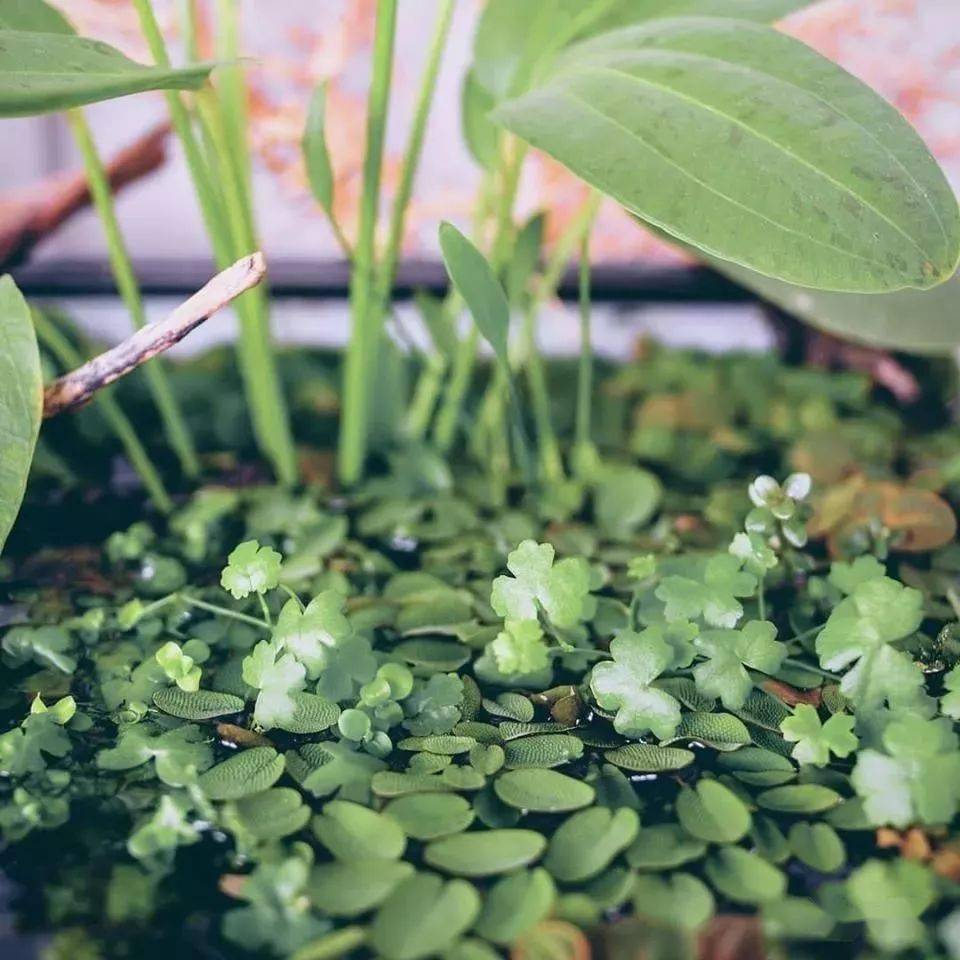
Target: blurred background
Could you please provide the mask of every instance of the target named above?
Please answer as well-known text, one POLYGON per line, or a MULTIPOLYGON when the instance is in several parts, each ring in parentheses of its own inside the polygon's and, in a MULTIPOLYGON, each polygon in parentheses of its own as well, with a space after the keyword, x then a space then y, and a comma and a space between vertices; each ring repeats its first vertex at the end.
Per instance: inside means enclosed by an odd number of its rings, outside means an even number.
MULTIPOLYGON (((347 324, 342 302, 347 273, 325 218, 308 193, 299 147, 309 95, 319 81, 329 82, 328 134, 335 171, 338 214, 348 236, 353 233, 364 143, 364 106, 374 14, 374 0, 240 0, 252 96, 255 189, 261 244, 267 255, 277 304, 273 321, 280 341, 335 344, 343 341, 347 324)), ((956 0, 825 0, 780 25, 865 80, 909 117, 944 166, 955 187, 960 187, 960 2, 956 0)), ((597 311, 596 338, 601 354, 624 355, 640 332, 720 349, 736 346, 764 347, 770 339, 760 310, 733 287, 692 267, 681 256, 645 233, 611 202, 605 205, 593 241, 597 298, 611 302, 597 311)), ((153 315, 161 314, 212 272, 208 248, 183 160, 173 138, 163 138, 164 100, 157 94, 102 104, 87 111, 102 154, 108 158, 126 149, 126 163, 139 174, 122 192, 117 209, 153 315)), ((479 0, 459 0, 405 237, 401 286, 441 282, 436 245, 437 222, 445 217, 467 226, 480 175, 464 144, 459 125, 459 102, 479 0)), ((52 297, 66 306, 84 328, 106 340, 119 339, 130 327, 113 296, 101 227, 90 209, 81 209, 43 237, 15 274, 31 295, 52 297)), ((50 204, 80 163, 61 117, 7 121, 0 159, 0 258, 3 224, 50 204)), ((401 0, 383 204, 388 206, 435 12, 434 0, 401 0)), ((554 237, 583 201, 583 189, 554 162, 535 155, 526 166, 520 192, 519 215, 547 210, 547 237, 554 237)), ((147 60, 130 0, 55 0, 82 33, 110 41, 136 59, 147 60)), ((541 328, 545 349, 560 353, 576 349, 577 321, 559 305, 541 328)), ((232 319, 224 315, 203 328, 179 349, 193 351, 232 336, 232 319)), ((178 0, 155 0, 154 5, 175 51, 178 37, 178 0)))

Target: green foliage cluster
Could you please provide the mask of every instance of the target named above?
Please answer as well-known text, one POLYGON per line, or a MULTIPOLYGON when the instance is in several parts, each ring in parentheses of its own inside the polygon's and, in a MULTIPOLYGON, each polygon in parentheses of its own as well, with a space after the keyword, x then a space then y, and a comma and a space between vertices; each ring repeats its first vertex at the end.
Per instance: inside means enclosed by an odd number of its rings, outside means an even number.
POLYGON ((435 485, 438 466, 405 458, 347 499, 331 500, 274 488, 200 491, 164 523, 139 522, 110 536, 101 554, 100 586, 56 595, 13 585, 19 620, 2 637, 0 828, 8 848, 0 863, 29 884, 27 851, 36 850, 50 923, 80 927, 91 956, 111 958, 117 942, 143 942, 200 910, 206 921, 202 939, 236 955, 295 958, 377 955, 390 960, 500 956, 507 950, 554 950, 557 937, 605 936, 613 910, 637 939, 669 934, 675 956, 691 955, 698 934, 731 912, 752 915, 768 942, 789 957, 834 948, 849 956, 952 955, 957 924, 956 821, 960 808, 956 549, 948 535, 926 552, 904 552, 903 532, 864 516, 824 553, 824 512, 850 482, 836 468, 851 452, 822 445, 823 430, 854 437, 860 467, 892 482, 905 463, 953 499, 950 432, 919 434, 871 399, 862 376, 792 370, 764 357, 714 359, 663 351, 608 378, 603 387, 635 404, 627 441, 638 459, 600 464, 639 481, 603 491, 589 480, 561 497, 517 483, 506 505, 471 470, 435 485), (660 480, 644 521, 614 531, 594 523, 602 497, 621 497, 611 514, 639 516, 632 500, 652 493, 643 464, 656 467, 660 480), (668 400, 689 411, 700 391, 713 401, 709 417, 659 419, 668 400))

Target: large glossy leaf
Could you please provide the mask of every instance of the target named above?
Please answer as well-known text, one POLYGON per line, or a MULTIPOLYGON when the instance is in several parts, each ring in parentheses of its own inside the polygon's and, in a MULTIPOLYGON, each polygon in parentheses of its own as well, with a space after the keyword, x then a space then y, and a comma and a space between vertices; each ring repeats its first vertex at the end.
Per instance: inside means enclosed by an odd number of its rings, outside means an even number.
POLYGON ((905 120, 867 87, 799 42, 759 24, 716 18, 676 18, 613 31, 569 48, 546 79, 522 96, 503 104, 494 115, 500 122, 657 227, 711 255, 793 283, 829 290, 875 292, 931 287, 953 275, 960 249, 960 217, 954 195, 929 151, 905 120))
POLYGON ((770 23, 810 4, 811 0, 538 0, 532 3, 513 0, 487 0, 475 33, 472 81, 495 100, 520 93, 548 59, 571 43, 615 28, 641 23, 652 19, 679 16, 720 16, 770 23))
POLYGON ((197 64, 182 68, 147 67, 130 60, 117 50, 104 43, 61 32, 45 32, 0 28, 0 117, 26 116, 56 111, 149 90, 164 89, 197 89, 203 84, 212 68, 212 64, 197 64))
POLYGON ((70 34, 74 32, 71 25, 61 12, 43 0, 0 0, 0 30, 13 30, 70 34))
POLYGON ((29 308, 10 276, 3 276, 0 280, 0 552, 19 512, 25 489, 42 416, 43 390, 39 354, 29 308))
POLYGON ((868 344, 922 354, 950 353, 960 342, 960 273, 931 290, 904 290, 882 295, 851 294, 816 290, 782 282, 717 258, 704 258, 710 266, 789 313, 833 334, 868 344))

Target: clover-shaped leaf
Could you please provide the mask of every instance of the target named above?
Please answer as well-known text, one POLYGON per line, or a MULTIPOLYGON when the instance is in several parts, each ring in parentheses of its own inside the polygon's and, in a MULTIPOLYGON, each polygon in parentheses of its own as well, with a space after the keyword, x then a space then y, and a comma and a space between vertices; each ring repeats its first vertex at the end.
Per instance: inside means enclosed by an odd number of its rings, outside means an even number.
POLYGON ((101 750, 96 756, 96 764, 101 770, 122 771, 136 768, 154 759, 156 776, 164 783, 177 787, 187 784, 212 765, 213 759, 212 749, 201 728, 192 724, 187 724, 168 731, 160 731, 148 724, 137 724, 122 728, 115 746, 101 750))
POLYGON ((942 680, 947 693, 940 699, 940 706, 941 712, 955 720, 960 720, 960 664, 948 672, 942 680))
POLYGON ((461 718, 461 708, 464 690, 463 682, 454 674, 433 674, 428 680, 418 680, 412 692, 404 703, 408 718, 405 722, 407 729, 416 736, 425 736, 448 733, 461 718))
POLYGON ((850 563, 838 561, 832 564, 828 578, 829 582, 844 594, 852 594, 859 585, 867 581, 885 577, 885 569, 883 564, 872 555, 858 557, 850 563))
POLYGON ((201 668, 195 664, 194 659, 183 651, 175 641, 169 641, 158 649, 155 655, 155 659, 162 668, 167 678, 174 681, 180 689, 189 692, 196 692, 199 688, 201 677, 201 668))
POLYGON ((853 716, 841 713, 832 716, 822 724, 816 709, 810 704, 797 704, 792 715, 781 720, 780 728, 785 740, 795 743, 791 756, 799 763, 822 767, 828 763, 831 753, 838 757, 845 758, 858 748, 859 740, 853 732, 855 721, 853 716))
POLYGON ((557 628, 569 628, 593 615, 596 605, 590 594, 590 567, 583 558, 568 557, 554 564, 555 550, 551 544, 538 544, 532 540, 524 540, 508 555, 507 566, 514 577, 500 576, 494 580, 491 595, 491 605, 498 615, 512 621, 537 620, 541 609, 557 628))
POLYGON ((614 721, 614 728, 624 736, 639 737, 650 731, 661 740, 673 736, 680 721, 680 704, 673 696, 652 686, 653 681, 670 666, 675 656, 674 650, 663 638, 661 631, 649 628, 640 633, 630 630, 623 631, 610 642, 610 651, 614 660, 596 664, 592 671, 590 685, 598 704, 604 709, 617 711, 614 721))
POLYGON ((21 625, 14 627, 7 632, 2 641, 2 649, 9 658, 12 666, 19 667, 31 661, 43 667, 50 667, 70 675, 77 669, 78 662, 72 651, 74 644, 69 634, 62 627, 50 625, 35 627, 21 625))
POLYGON ((343 611, 345 597, 333 590, 327 590, 312 599, 303 610, 294 598, 287 601, 279 614, 273 633, 273 639, 296 657, 306 668, 308 679, 317 679, 329 661, 329 648, 352 636, 353 630, 343 611))
POLYGON ((282 556, 270 547, 262 546, 255 540, 249 540, 240 544, 229 554, 227 566, 221 572, 221 586, 232 594, 235 599, 243 599, 253 593, 261 595, 278 585, 281 569, 282 556))
POLYGON ((920 917, 935 901, 937 896, 935 880, 931 872, 921 863, 900 859, 888 863, 877 860, 869 860, 852 874, 846 884, 847 898, 865 920, 868 938, 872 944, 886 953, 897 954, 910 947, 922 947, 929 938, 920 917))
POLYGON ((297 706, 291 694, 305 689, 306 669, 292 654, 283 652, 279 644, 269 641, 260 641, 243 661, 242 675, 245 682, 259 691, 254 710, 254 719, 261 727, 270 728, 292 719, 297 706))
POLYGON ((863 799, 864 811, 872 824, 905 827, 916 822, 936 825, 949 823, 957 811, 960 800, 960 755, 957 751, 958 739, 947 718, 927 720, 915 715, 904 715, 891 721, 884 730, 882 740, 884 751, 866 749, 859 751, 850 782, 863 799))
POLYGON ((858 583, 851 594, 835 607, 815 643, 822 668, 837 670, 852 666, 841 680, 841 692, 861 710, 878 709, 886 700, 892 708, 916 706, 922 699, 923 676, 920 670, 907 655, 889 645, 912 634, 919 626, 923 618, 922 595, 918 590, 906 587, 886 576, 868 578, 858 583))
POLYGON ((768 621, 750 621, 742 629, 712 630, 702 632, 696 640, 697 652, 708 659, 694 667, 693 674, 699 691, 709 697, 719 697, 727 709, 738 709, 742 707, 753 685, 746 666, 770 675, 778 670, 787 652, 786 647, 776 640, 776 626, 768 621))
POLYGON ((537 620, 524 620, 518 621, 506 620, 504 628, 491 643, 489 648, 500 672, 505 675, 533 673, 545 669, 549 664, 549 650, 543 638, 543 630, 537 620))
POLYGON ((705 566, 702 580, 676 575, 665 577, 655 592, 656 597, 665 603, 664 616, 669 621, 703 619, 708 625, 726 628, 734 628, 743 614, 743 608, 738 598, 750 596, 756 591, 757 577, 742 569, 744 559, 730 554, 717 554, 709 559, 705 566))

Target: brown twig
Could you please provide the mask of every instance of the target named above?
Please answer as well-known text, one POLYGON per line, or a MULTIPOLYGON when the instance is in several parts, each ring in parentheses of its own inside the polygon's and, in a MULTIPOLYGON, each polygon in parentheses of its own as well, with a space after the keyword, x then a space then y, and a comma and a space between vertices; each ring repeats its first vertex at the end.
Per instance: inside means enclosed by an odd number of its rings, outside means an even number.
MULTIPOLYGON (((91 201, 85 172, 80 171, 56 174, 31 187, 9 195, 0 195, 0 268, 8 269, 24 261, 35 245, 52 233, 68 219, 91 201)), ((164 121, 118 152, 107 165, 107 175, 114 194, 126 185, 147 175, 162 165, 166 158, 166 142, 170 125, 164 121)))
POLYGON ((174 345, 221 308, 260 282, 266 271, 263 253, 257 252, 243 258, 211 279, 203 288, 163 320, 143 327, 126 340, 51 383, 45 390, 43 417, 48 418, 87 402, 93 394, 174 345))

